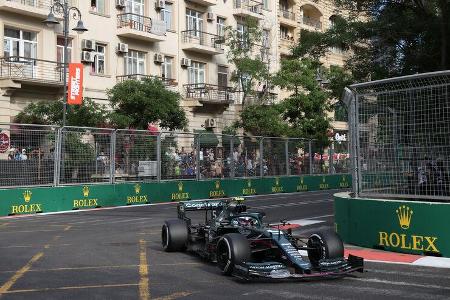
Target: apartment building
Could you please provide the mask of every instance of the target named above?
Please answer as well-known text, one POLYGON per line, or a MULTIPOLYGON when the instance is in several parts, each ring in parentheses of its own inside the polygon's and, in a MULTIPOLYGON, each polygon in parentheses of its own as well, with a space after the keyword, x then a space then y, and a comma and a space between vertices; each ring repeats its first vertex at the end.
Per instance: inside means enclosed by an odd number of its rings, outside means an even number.
MULTIPOLYGON (((280 58, 288 54, 289 49, 297 40, 301 28, 312 30, 322 30, 332 25, 332 18, 336 13, 331 5, 331 1, 249 0, 192 0, 188 1, 162 0, 68 0, 69 4, 80 10, 84 24, 88 31, 80 35, 71 30, 68 55, 71 62, 84 62, 84 96, 100 102, 107 101, 106 90, 121 81, 153 76, 161 78, 169 89, 179 91, 183 97, 181 104, 188 116, 190 130, 211 127, 216 132, 221 132, 223 128, 233 122, 242 108, 240 96, 232 87, 230 78, 233 67, 227 61, 223 35, 226 25, 241 31, 245 30, 245 18, 255 18, 263 30, 263 43, 269 47, 265 58, 272 72, 278 71, 280 58)), ((62 25, 50 28, 41 22, 47 17, 53 0, 0 0, 0 37, 4 42, 0 44, 0 122, 9 122, 29 103, 41 100, 56 100, 62 98, 62 63, 64 59, 62 25)), ((326 65, 343 64, 343 57, 338 48, 332 54, 324 59, 326 65)), ((274 97, 284 97, 279 91, 272 91, 274 97)), ((71 19, 70 28, 76 27, 77 20, 71 19)))

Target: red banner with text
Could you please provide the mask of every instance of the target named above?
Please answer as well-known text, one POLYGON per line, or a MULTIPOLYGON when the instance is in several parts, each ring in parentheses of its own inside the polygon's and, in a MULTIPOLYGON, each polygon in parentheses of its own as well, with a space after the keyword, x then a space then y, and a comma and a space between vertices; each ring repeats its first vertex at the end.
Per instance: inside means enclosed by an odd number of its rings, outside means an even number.
POLYGON ((70 63, 69 66, 68 92, 67 104, 71 105, 81 105, 82 103, 83 80, 83 64, 79 63, 70 63))

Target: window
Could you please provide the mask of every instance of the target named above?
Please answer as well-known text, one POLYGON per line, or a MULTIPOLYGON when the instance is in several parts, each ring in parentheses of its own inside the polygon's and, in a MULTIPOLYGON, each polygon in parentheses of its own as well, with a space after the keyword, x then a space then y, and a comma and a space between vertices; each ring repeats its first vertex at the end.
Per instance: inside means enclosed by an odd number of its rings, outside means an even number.
POLYGON ((144 0, 127 0, 125 10, 126 13, 133 13, 143 17, 144 14, 144 0))
POLYGON ((270 44, 270 31, 265 29, 264 29, 262 33, 262 46, 265 48, 269 48, 270 44))
POLYGON ((161 10, 161 20, 165 22, 166 28, 166 30, 171 30, 172 28, 172 18, 173 4, 168 2, 165 3, 165 8, 161 10))
POLYGON ((145 69, 145 53, 143 52, 133 50, 129 50, 125 57, 125 74, 128 75, 144 75, 146 74, 145 69))
POLYGON ((167 79, 173 79, 172 74, 173 61, 173 57, 164 56, 164 61, 161 66, 161 74, 162 78, 167 79))
POLYGON ((94 54, 94 63, 92 63, 91 69, 92 73, 99 74, 105 74, 105 61, 106 45, 100 44, 96 44, 96 50, 94 54))
POLYGON ((265 10, 269 10, 269 0, 263 0, 263 7, 265 10))
POLYGON ((9 28, 5 27, 4 32, 4 56, 6 57, 15 56, 29 58, 37 58, 37 34, 34 32, 22 31, 24 30, 9 28))
MULTIPOLYGON (((57 62, 60 63, 64 63, 64 38, 60 36, 58 36, 57 39, 57 62)), ((72 39, 69 38, 68 41, 68 45, 67 52, 68 56, 67 58, 68 62, 71 62, 72 44, 72 39)))
POLYGON ((225 34, 225 18, 219 17, 217 17, 217 35, 220 36, 224 36, 225 34))
POLYGON ((289 5, 287 0, 280 0, 279 2, 279 6, 281 11, 288 11, 289 9, 289 5))
POLYGON ((288 28, 283 26, 280 26, 280 35, 281 39, 284 39, 289 40, 294 39, 292 38, 294 37, 290 36, 288 28))
POLYGON ((237 23, 237 30, 238 36, 240 39, 242 43, 242 47, 246 47, 248 46, 245 40, 248 39, 247 33, 248 29, 248 27, 247 26, 243 24, 237 23))
POLYGON ((186 30, 192 30, 191 35, 199 37, 203 29, 203 14, 199 12, 193 10, 187 9, 186 12, 186 26, 187 26, 186 30))
POLYGON ((206 64, 204 63, 192 61, 191 67, 188 70, 188 78, 189 84, 200 84, 205 83, 205 70, 206 64))
POLYGON ((90 9, 92 12, 96 12, 102 14, 106 14, 106 11, 105 0, 91 0, 91 7, 90 9))
POLYGON ((218 66, 218 85, 219 89, 225 89, 228 85, 228 68, 224 66, 218 66))

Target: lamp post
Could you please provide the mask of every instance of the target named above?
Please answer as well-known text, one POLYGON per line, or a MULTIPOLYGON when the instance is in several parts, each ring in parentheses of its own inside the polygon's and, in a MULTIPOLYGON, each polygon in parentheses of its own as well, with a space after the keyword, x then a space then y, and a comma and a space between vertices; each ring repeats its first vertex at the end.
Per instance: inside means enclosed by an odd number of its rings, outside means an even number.
POLYGON ((67 81, 68 49, 68 40, 69 28, 70 22, 69 17, 72 12, 72 19, 78 19, 77 26, 71 29, 79 34, 81 34, 87 30, 84 25, 81 19, 81 13, 78 8, 73 6, 69 6, 68 0, 55 0, 53 4, 50 8, 50 11, 47 17, 48 18, 42 22, 51 28, 60 23, 55 17, 55 13, 63 17, 63 33, 64 37, 63 60, 63 126, 64 127, 66 123, 67 99, 67 81))

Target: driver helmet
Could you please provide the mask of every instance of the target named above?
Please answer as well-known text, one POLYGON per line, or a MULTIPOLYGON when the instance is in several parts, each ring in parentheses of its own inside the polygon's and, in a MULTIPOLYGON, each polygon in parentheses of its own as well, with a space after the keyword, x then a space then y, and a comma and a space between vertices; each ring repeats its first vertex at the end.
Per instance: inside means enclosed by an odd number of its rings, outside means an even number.
POLYGON ((255 221, 254 218, 247 216, 237 217, 238 226, 239 225, 243 227, 251 227, 255 225, 255 221))

